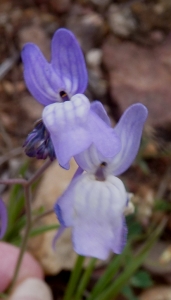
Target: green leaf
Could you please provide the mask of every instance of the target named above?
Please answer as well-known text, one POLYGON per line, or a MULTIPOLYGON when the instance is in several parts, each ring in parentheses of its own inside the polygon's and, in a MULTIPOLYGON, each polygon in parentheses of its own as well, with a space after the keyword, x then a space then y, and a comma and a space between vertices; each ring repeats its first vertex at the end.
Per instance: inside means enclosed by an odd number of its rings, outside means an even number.
POLYGON ((50 225, 46 225, 42 226, 32 229, 29 235, 31 237, 33 237, 39 235, 43 233, 51 230, 58 229, 59 227, 59 225, 57 224, 54 224, 50 225))
POLYGON ((149 273, 145 271, 139 271, 131 278, 130 283, 132 286, 140 288, 147 288, 153 285, 153 282, 149 273))
MULTIPOLYGON (((15 228, 17 219, 20 217, 24 209, 24 193, 22 185, 16 184, 11 188, 8 205, 8 224, 7 231, 5 235, 3 240, 10 242, 11 242, 11 237, 13 238, 15 234, 15 236, 20 234, 20 227, 18 231, 15 228)), ((19 173, 23 178, 28 168, 28 162, 25 162, 20 169, 19 173)))
POLYGON ((89 263, 81 279, 77 289, 76 291, 76 295, 74 296, 74 300, 81 300, 85 289, 86 288, 89 281, 91 275, 95 266, 95 264, 97 260, 96 258, 91 258, 89 263))
POLYGON ((94 300, 96 296, 97 296, 104 291, 104 290, 109 284, 116 274, 117 274, 125 259, 129 254, 130 250, 130 243, 128 243, 123 252, 121 255, 115 255, 113 259, 108 266, 106 270, 94 287, 90 295, 87 300, 94 300))
POLYGON ((131 287, 127 285, 125 286, 124 286, 122 290, 122 294, 129 300, 137 300, 139 299, 135 296, 133 291, 131 287))
POLYGON ((15 235, 19 235, 19 233, 16 229, 15 231, 15 226, 19 226, 17 224, 17 220, 20 216, 24 209, 24 196, 23 189, 21 185, 16 185, 12 187, 10 194, 8 208, 8 224, 7 231, 5 235, 3 240, 10 242, 11 242, 11 237, 13 237, 15 233, 15 235))
POLYGON ((78 283, 79 279, 82 269, 83 263, 85 259, 85 257, 83 256, 78 256, 73 270, 71 275, 70 278, 66 291, 64 296, 64 300, 71 300, 74 292, 78 283))
POLYGON ((142 235, 142 227, 137 221, 136 219, 135 221, 135 216, 133 215, 129 215, 128 217, 127 215, 126 221, 128 228, 128 239, 133 238, 140 235, 141 233, 142 235))
POLYGON ((161 211, 170 212, 171 210, 171 205, 170 201, 169 203, 163 200, 156 200, 155 203, 154 209, 157 210, 161 211))
POLYGON ((166 223, 166 220, 163 221, 150 236, 147 241, 143 247, 136 256, 132 256, 132 260, 128 261, 127 265, 126 265, 125 269, 115 281, 115 282, 108 287, 101 293, 96 297, 92 300, 113 300, 127 283, 131 277, 140 266, 146 257, 150 249, 153 245, 158 237, 161 233, 166 223))

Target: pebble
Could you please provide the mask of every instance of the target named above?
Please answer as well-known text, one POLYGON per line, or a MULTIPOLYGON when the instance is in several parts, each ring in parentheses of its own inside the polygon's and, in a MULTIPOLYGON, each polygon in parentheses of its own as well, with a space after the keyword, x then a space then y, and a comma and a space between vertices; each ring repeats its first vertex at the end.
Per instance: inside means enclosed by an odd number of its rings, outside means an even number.
POLYGON ((100 65, 102 61, 102 50, 97 48, 93 48, 95 49, 91 49, 86 55, 86 59, 87 63, 90 67, 91 68, 92 66, 92 68, 100 66, 100 65))
POLYGON ((127 6, 121 6, 113 4, 109 7, 108 14, 108 18, 109 26, 113 33, 118 36, 124 38, 122 37, 126 38, 130 36, 136 29, 136 22, 129 7, 127 6))

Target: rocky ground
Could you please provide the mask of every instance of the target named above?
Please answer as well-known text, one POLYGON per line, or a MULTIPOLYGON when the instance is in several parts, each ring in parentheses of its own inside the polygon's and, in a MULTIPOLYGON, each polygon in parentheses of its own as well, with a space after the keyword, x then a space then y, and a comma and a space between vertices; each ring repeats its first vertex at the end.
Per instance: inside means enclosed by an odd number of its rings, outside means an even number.
MULTIPOLYGON (((153 219, 161 220, 167 213, 168 219, 166 232, 150 255, 150 261, 145 262, 144 266, 161 286, 154 287, 144 292, 139 292, 141 300, 171 300, 171 290, 169 286, 171 282, 171 242, 170 238, 171 228, 171 217, 169 212, 154 212, 155 199, 162 199, 171 205, 171 186, 170 182, 171 168, 170 144, 171 140, 171 10, 171 0, 129 0, 120 0, 116 1, 106 0, 25 0, 21 1, 1 0, 0 5, 0 90, 1 97, 0 104, 0 176, 4 178, 18 176, 18 170, 25 160, 25 156, 21 147, 27 135, 32 128, 35 121, 41 117, 42 106, 34 100, 27 90, 23 80, 23 72, 20 54, 22 46, 27 42, 34 42, 40 47, 47 59, 50 59, 50 41, 55 30, 61 27, 65 27, 73 31, 79 41, 84 53, 89 73, 89 83, 86 93, 90 100, 101 100, 115 125, 123 111, 132 103, 140 102, 146 105, 149 110, 149 117, 146 125, 142 147, 136 164, 123 175, 128 190, 135 194, 134 201, 137 207, 137 218, 145 229, 153 219), (158 265, 154 267, 152 262, 154 258, 159 261, 158 265), (163 252, 168 258, 160 263, 163 252)), ((52 231, 29 241, 29 248, 41 262, 47 274, 53 276, 46 279, 54 289, 55 300, 61 299, 68 273, 64 274, 62 270, 71 269, 76 255, 72 250, 69 234, 63 237, 59 243, 58 252, 54 253, 50 246, 54 232, 52 231)), ((64 190, 73 174, 76 167, 73 162, 71 169, 68 173, 58 168, 57 164, 52 165, 46 173, 36 193, 34 204, 36 209, 43 204, 48 209, 52 206, 56 198, 64 190), (56 179, 62 176, 63 180, 56 184, 56 179)), ((28 177, 42 162, 29 159, 28 177)), ((0 186, 0 192, 8 199, 8 190, 0 186)), ((44 221, 46 225, 51 221, 48 217, 44 221)), ((57 219, 53 216, 53 223, 57 219)), ((97 273, 93 274, 97 278, 97 273)))

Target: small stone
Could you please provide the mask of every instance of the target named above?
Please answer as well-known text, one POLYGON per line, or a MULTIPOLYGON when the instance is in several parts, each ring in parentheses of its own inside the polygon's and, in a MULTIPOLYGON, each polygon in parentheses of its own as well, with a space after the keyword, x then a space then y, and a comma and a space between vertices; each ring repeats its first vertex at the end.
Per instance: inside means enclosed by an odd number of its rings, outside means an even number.
POLYGON ((158 286, 156 287, 155 287, 148 289, 142 293, 139 297, 139 300, 171 300, 171 287, 167 286, 158 286))
POLYGON ((121 6, 113 4, 109 7, 108 16, 109 26, 114 34, 115 34, 121 37, 129 37, 136 29, 136 22, 129 7, 130 6, 121 6))
POLYGON ((171 245, 168 243, 162 241, 158 241, 151 249, 148 255, 143 264, 144 267, 152 273, 156 275, 160 275, 164 276, 167 275, 171 275, 171 245))
POLYGON ((91 49, 86 55, 86 59, 87 63, 89 66, 90 67, 95 67, 100 66, 100 65, 102 61, 102 50, 100 49, 91 49))
POLYGON ((14 93, 15 89, 14 84, 9 81, 3 81, 2 84, 4 91, 9 95, 15 94, 14 93))

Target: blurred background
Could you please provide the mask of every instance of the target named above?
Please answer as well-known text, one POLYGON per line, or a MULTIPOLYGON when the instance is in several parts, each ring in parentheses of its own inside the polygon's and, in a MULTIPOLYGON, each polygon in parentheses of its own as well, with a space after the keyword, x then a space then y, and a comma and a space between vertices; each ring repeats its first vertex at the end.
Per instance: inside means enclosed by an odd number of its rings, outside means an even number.
MULTIPOLYGON (((100 100, 104 105, 114 126, 119 119, 123 111, 130 105, 137 102, 143 103, 149 110, 149 116, 146 124, 139 154, 133 166, 121 177, 128 191, 134 194, 132 200, 136 208, 136 214, 128 219, 131 234, 146 234, 150 226, 158 224, 163 220, 167 220, 166 225, 163 232, 139 271, 129 284, 130 289, 122 292, 118 299, 165 300, 171 300, 171 148, 171 0, 120 0, 114 1, 108 0, 0 0, 0 175, 2 179, 23 176, 28 179, 43 163, 25 156, 22 146, 27 134, 33 129, 35 121, 41 118, 42 107, 28 92, 23 79, 23 68, 19 53, 26 42, 32 42, 38 45, 48 60, 50 60, 50 42, 54 33, 58 28, 63 27, 70 29, 76 36, 84 53, 89 75, 89 83, 86 94, 91 101, 100 100)), ((41 263, 47 275, 47 281, 53 289, 55 300, 61 299, 63 293, 76 257, 72 247, 70 233, 66 232, 63 237, 59 240, 56 252, 52 251, 51 244, 55 230, 30 238, 28 248, 41 263)), ((57 198, 67 186, 76 169, 76 164, 72 160, 70 172, 60 169, 56 162, 52 164, 34 190, 33 209, 38 210, 52 208, 57 198)), ((5 201, 23 201, 23 195, 21 189, 9 189, 1 184, 0 192, 5 201)), ((97 280, 103 273, 108 262, 100 262, 92 274, 90 289, 97 280)), ((6 236, 6 240, 19 246, 22 236, 22 225, 15 236, 11 233, 6 236)), ((57 223, 55 215, 50 215, 40 221, 39 226, 51 225, 57 223)), ((21 204, 21 210, 15 214, 16 220, 24 214, 24 209, 21 204)))

